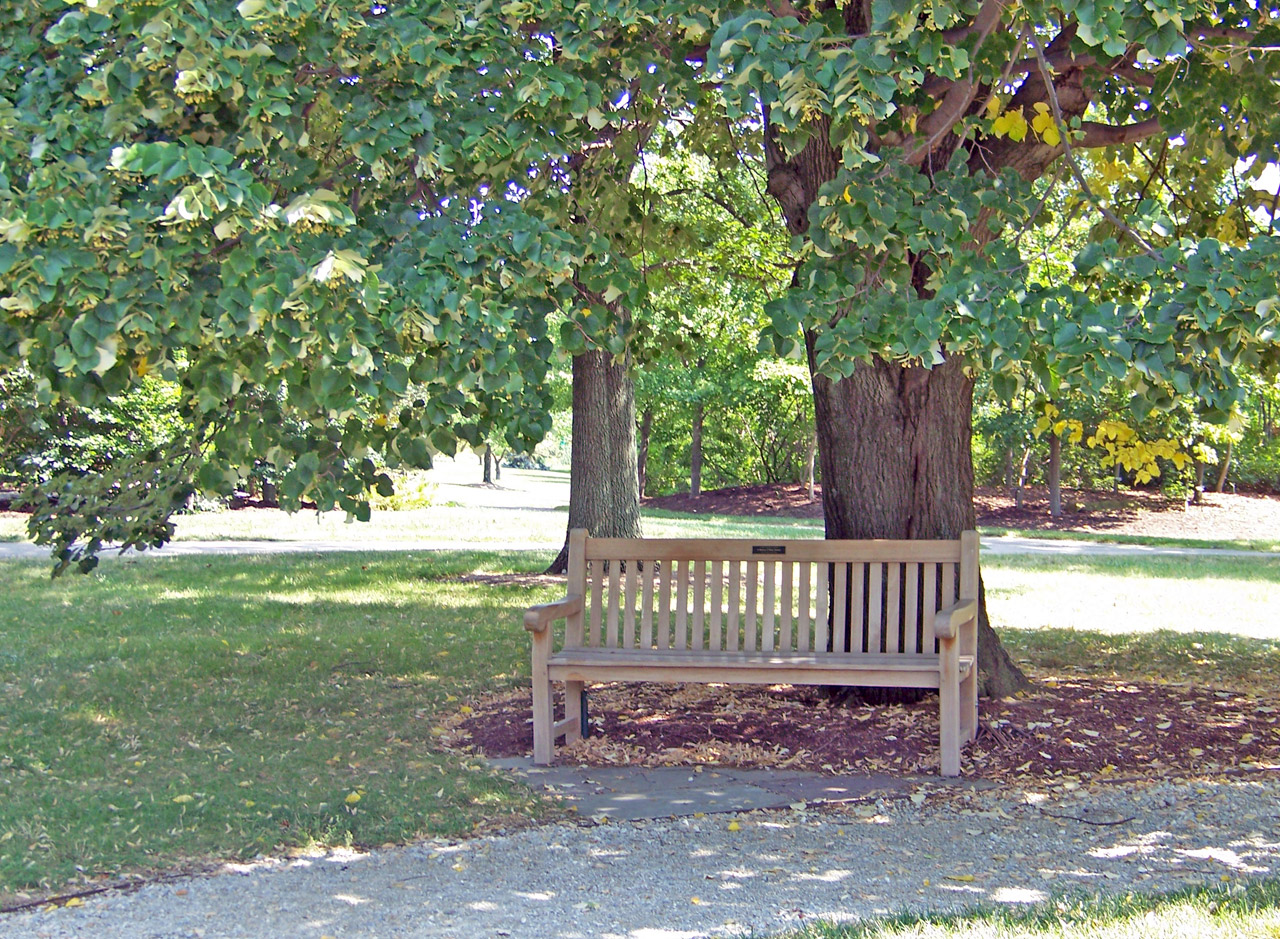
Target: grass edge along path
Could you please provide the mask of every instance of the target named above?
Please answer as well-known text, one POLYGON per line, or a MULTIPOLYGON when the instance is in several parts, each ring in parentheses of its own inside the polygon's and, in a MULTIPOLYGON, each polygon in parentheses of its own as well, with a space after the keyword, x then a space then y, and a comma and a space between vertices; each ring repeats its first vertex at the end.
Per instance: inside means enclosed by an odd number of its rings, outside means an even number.
POLYGON ((1101 895, 1071 894, 1030 906, 979 906, 960 913, 936 914, 902 914, 845 924, 815 923, 775 939, 1010 939, 1167 939, 1269 937, 1280 935, 1280 879, 1268 878, 1245 883, 1186 888, 1171 892, 1150 894, 1138 892, 1101 895))

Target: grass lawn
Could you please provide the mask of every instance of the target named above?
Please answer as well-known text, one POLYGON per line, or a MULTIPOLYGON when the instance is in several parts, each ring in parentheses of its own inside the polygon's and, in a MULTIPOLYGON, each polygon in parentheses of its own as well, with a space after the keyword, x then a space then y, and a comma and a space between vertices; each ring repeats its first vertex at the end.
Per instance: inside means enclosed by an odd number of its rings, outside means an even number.
POLYGON ((882 918, 851 925, 819 924, 789 935, 785 939, 1011 939, 1237 939, 1280 936, 1280 881, 1271 880, 1242 886, 1194 889, 1161 896, 1132 894, 1101 898, 1070 898, 1035 907, 988 909, 957 915, 903 916, 882 918))
POLYGON ((373 845, 435 834, 453 836, 542 816, 548 809, 523 788, 433 744, 433 730, 472 693, 515 686, 527 672, 528 642, 518 611, 546 593, 513 587, 471 587, 447 579, 457 571, 518 569, 528 558, 474 553, 415 558, 398 555, 271 558, 174 558, 106 563, 92 575, 49 580, 47 564, 0 561, 0 755, 0 895, 61 888, 81 879, 244 856, 312 843, 373 845))
MULTIPOLYGON (((545 817, 553 811, 526 790, 439 746, 439 724, 475 693, 521 686, 528 680, 528 639, 518 620, 524 605, 553 598, 560 589, 460 583, 450 577, 465 572, 536 571, 547 559, 538 553, 469 551, 254 557, 182 557, 111 561, 90 575, 50 580, 44 561, 0 562, 0 732, 0 898, 59 890, 84 880, 248 856, 311 844, 379 845, 435 834, 453 836, 545 817)), ((1270 627, 1280 594, 1280 560, 991 557, 984 568, 993 616, 1013 654, 1043 672, 1076 669, 1239 688, 1242 683, 1272 691, 1280 679, 1280 641, 1243 633, 1258 623, 1270 627)))

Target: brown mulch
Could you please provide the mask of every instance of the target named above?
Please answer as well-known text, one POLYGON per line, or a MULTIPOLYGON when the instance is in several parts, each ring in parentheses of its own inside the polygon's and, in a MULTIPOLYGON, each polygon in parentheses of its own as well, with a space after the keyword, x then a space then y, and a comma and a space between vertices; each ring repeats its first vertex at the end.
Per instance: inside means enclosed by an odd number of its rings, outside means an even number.
MULTIPOLYGON (((1005 489, 983 486, 974 493, 978 525, 1028 530, 1054 530, 1215 540, 1280 539, 1280 496, 1205 492, 1199 504, 1186 504, 1181 498, 1168 498, 1159 492, 1067 490, 1063 494, 1063 515, 1054 519, 1049 513, 1047 492, 1042 486, 1024 489, 1022 506, 1005 489)), ((694 498, 686 493, 644 499, 645 507, 698 514, 822 518, 821 487, 816 488, 815 501, 809 502, 807 485, 791 485, 739 487, 705 492, 694 498)))
MULTIPOLYGON (((560 759, 592 765, 715 765, 787 768, 824 772, 936 773, 938 757, 937 699, 933 695, 915 704, 879 706, 834 703, 818 689, 779 685, 772 688, 618 683, 592 686, 588 691, 593 737, 559 750, 560 759)), ((1073 678, 1041 681, 1026 698, 980 701, 980 731, 977 741, 963 750, 963 775, 993 779, 1089 779, 1190 775, 1280 764, 1280 732, 1276 708, 1230 692, 1140 682, 1073 678)), ((531 748, 531 708, 527 691, 478 699, 446 725, 441 736, 448 746, 492 757, 528 756, 531 748)))

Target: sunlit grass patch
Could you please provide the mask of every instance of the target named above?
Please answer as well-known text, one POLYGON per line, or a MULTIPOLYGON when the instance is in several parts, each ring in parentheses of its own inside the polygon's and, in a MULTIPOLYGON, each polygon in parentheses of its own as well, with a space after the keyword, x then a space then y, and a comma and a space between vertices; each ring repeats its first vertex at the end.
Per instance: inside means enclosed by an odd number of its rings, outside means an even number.
POLYGON ((801 931, 786 934, 786 939, 945 939, 1125 939, 1259 939, 1280 935, 1280 881, 1266 880, 1244 885, 1190 889, 1162 895, 1126 894, 1114 896, 1065 898, 1029 907, 984 908, 960 914, 904 915, 874 919, 852 924, 814 924, 801 931))

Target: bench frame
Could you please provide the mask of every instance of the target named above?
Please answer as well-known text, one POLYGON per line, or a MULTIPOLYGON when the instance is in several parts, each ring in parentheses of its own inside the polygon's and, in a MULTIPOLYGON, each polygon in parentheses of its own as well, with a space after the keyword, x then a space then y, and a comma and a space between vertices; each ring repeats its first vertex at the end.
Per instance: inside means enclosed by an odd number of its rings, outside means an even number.
MULTIPOLYGON (((567 595, 559 601, 529 607, 523 618, 532 640, 534 763, 551 764, 557 737, 572 743, 582 737, 583 690, 588 681, 641 681, 937 688, 939 694, 941 773, 951 777, 960 773, 960 746, 975 739, 977 723, 978 536, 968 530, 956 541, 717 540, 713 539, 593 539, 581 528, 570 532, 567 595), (837 640, 824 634, 826 613, 815 612, 813 641, 797 640, 797 649, 774 650, 774 617, 785 619, 786 636, 790 636, 792 598, 781 615, 772 567, 761 588, 767 637, 756 651, 756 563, 776 561, 780 555, 787 564, 785 593, 790 591, 791 562, 813 565, 814 577, 822 581, 824 568, 843 591, 847 565, 869 564, 878 572, 893 564, 955 564, 955 580, 939 588, 944 603, 934 613, 918 610, 923 629, 917 651, 833 651, 837 640), (656 562, 678 571, 681 586, 675 609, 680 646, 664 633, 671 602, 667 575, 657 599, 664 628, 658 643, 632 648, 637 592, 635 575, 622 575, 623 568, 656 562), (732 651, 702 648, 706 570, 723 571, 723 562, 733 563, 730 587, 732 651), (738 652, 738 564, 747 563, 747 630, 752 648, 738 652), (564 719, 554 718, 552 682, 565 683, 564 719), (564 640, 555 651, 552 623, 565 620, 564 640), (692 581, 694 612, 684 591, 694 570, 699 572, 692 581), (625 617, 627 639, 619 643, 619 618, 625 617), (695 620, 695 640, 687 642, 689 619, 695 620), (936 639, 937 652, 922 651, 936 639)), ((713 576, 710 609, 719 633, 721 588, 713 576)), ((654 574, 645 577, 644 610, 651 610, 654 574)), ((816 585, 815 607, 821 611, 830 585, 816 585)), ((805 619, 809 616, 808 579, 802 599, 805 619)), ((873 616, 880 622, 879 598, 873 616)))

